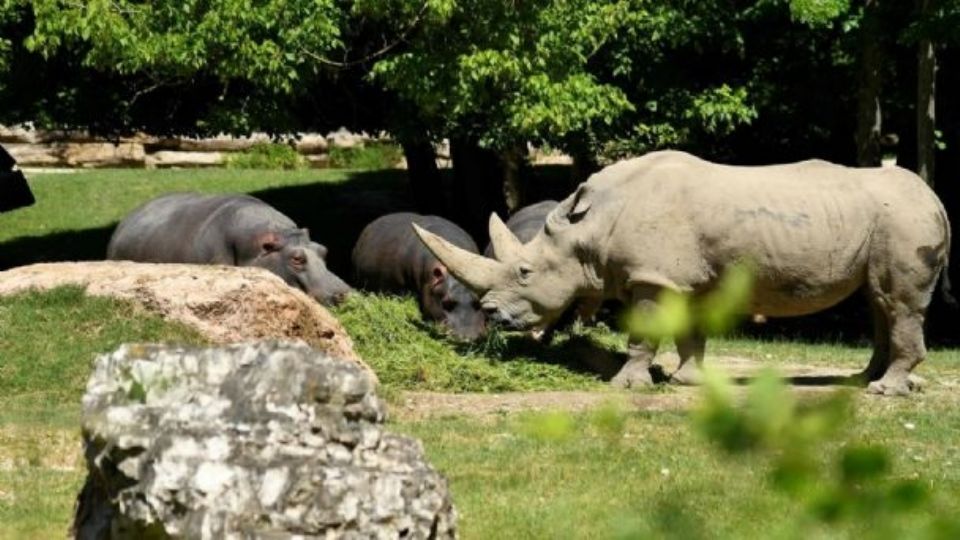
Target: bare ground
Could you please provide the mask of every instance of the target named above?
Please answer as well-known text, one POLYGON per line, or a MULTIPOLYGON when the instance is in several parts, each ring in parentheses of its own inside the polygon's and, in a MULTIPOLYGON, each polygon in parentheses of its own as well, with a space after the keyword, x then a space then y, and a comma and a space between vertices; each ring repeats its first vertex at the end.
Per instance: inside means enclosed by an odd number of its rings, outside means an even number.
MULTIPOLYGON (((700 391, 694 386, 660 385, 653 388, 634 391, 621 391, 612 389, 600 391, 563 391, 517 392, 496 394, 468 393, 404 392, 391 410, 392 418, 406 421, 415 421, 433 417, 456 416, 478 417, 509 414, 526 411, 568 411, 575 412, 592 409, 611 403, 633 410, 652 411, 688 410, 697 400, 700 391)), ((832 369, 814 365, 793 364, 778 366, 779 371, 792 382, 796 392, 813 393, 828 391, 849 385, 848 379, 857 372, 852 369, 832 369)), ((770 363, 742 357, 726 356, 707 356, 706 362, 720 367, 737 380, 747 380, 770 363)), ((672 372, 678 364, 676 353, 665 353, 658 356, 656 361, 666 373, 672 372)))

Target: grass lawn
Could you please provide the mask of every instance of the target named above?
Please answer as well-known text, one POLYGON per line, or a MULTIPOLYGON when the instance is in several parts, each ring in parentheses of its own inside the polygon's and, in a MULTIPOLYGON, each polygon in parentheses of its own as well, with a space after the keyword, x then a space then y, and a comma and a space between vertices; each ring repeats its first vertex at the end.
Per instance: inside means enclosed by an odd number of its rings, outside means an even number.
MULTIPOLYGON (((476 418, 464 413, 421 421, 392 420, 391 428, 421 438, 431 461, 450 478, 464 538, 784 538, 843 538, 863 535, 854 525, 831 530, 808 522, 800 508, 767 485, 765 461, 730 460, 717 453, 694 431, 685 411, 629 411, 622 413, 622 426, 613 437, 596 420, 602 412, 587 412, 574 417, 574 437, 550 441, 530 435, 537 417, 513 413, 476 418)), ((63 537, 70 521, 73 501, 84 476, 78 428, 79 403, 93 356, 127 341, 203 342, 188 328, 160 320, 122 302, 89 298, 72 288, 0 298, 0 539, 63 537)), ((39 201, 36 207, 0 215, 0 268, 44 260, 100 258, 114 222, 144 200, 171 190, 240 191, 255 193, 306 226, 334 252, 346 253, 366 220, 405 205, 403 178, 393 173, 210 170, 204 171, 101 171, 62 175, 36 175, 29 179, 39 201)), ((355 340, 359 352, 376 369, 391 399, 404 390, 500 392, 547 390, 608 391, 585 358, 591 354, 623 352, 625 339, 604 328, 582 329, 573 335, 560 335, 551 347, 539 347, 518 334, 495 334, 483 343, 467 345, 445 341, 434 327, 421 323, 412 300, 360 295, 335 311, 355 340)), ((849 441, 884 444, 894 451, 894 478, 919 477, 936 495, 931 512, 960 515, 960 396, 960 350, 933 350, 919 372, 930 380, 929 391, 906 400, 856 396, 856 416, 844 438, 823 447, 825 456, 849 441)), ((853 368, 863 366, 870 353, 863 345, 732 338, 709 342, 709 353, 760 358, 774 366, 797 364, 853 368)), ((911 519, 892 524, 910 533, 911 519)), ((669 400, 674 388, 656 390, 669 400)))

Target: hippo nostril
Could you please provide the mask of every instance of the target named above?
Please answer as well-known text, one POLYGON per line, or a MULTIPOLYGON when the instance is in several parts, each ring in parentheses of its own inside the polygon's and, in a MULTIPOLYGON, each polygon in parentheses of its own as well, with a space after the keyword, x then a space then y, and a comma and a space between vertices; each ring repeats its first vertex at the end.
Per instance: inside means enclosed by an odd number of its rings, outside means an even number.
POLYGON ((331 300, 334 305, 339 304, 346 300, 350 293, 350 291, 342 291, 344 292, 339 292, 332 295, 331 300))

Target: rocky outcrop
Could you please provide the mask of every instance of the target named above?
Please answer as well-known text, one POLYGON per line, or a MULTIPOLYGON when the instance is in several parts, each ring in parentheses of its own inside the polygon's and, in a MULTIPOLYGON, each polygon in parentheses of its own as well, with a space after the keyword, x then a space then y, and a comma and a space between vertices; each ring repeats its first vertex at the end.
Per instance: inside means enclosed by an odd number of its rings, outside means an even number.
POLYGON ((78 499, 73 531, 78 539, 199 538, 455 538, 457 517, 444 478, 425 462, 419 441, 383 431, 385 405, 374 393, 375 383, 353 363, 337 360, 302 345, 283 343, 234 345, 223 349, 191 350, 145 345, 125 345, 114 353, 98 357, 83 400, 83 431, 88 477, 78 499))
POLYGON ((351 360, 373 374, 354 351, 352 342, 339 322, 321 305, 301 291, 289 286, 274 274, 261 268, 170 264, 150 264, 116 261, 49 263, 26 266, 0 272, 0 296, 30 289, 46 289, 67 285, 85 286, 87 294, 130 300, 167 319, 179 321, 195 328, 212 342, 225 343, 272 338, 285 339, 301 339, 319 350, 336 357, 351 360))

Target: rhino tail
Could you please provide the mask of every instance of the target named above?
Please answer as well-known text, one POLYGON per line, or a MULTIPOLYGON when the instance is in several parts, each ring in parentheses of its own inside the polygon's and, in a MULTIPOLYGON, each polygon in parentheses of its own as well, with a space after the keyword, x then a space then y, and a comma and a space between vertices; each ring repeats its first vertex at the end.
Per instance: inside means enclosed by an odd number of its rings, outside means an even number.
POLYGON ((951 285, 949 277, 949 268, 952 234, 950 223, 945 210, 941 204, 941 217, 945 225, 946 231, 946 244, 944 265, 941 271, 940 292, 942 300, 945 304, 955 309, 960 308, 960 304, 951 292, 951 285))
POLYGON ((953 308, 960 308, 960 304, 952 294, 950 280, 948 274, 948 268, 945 266, 942 272, 940 291, 942 299, 945 303, 953 308))

